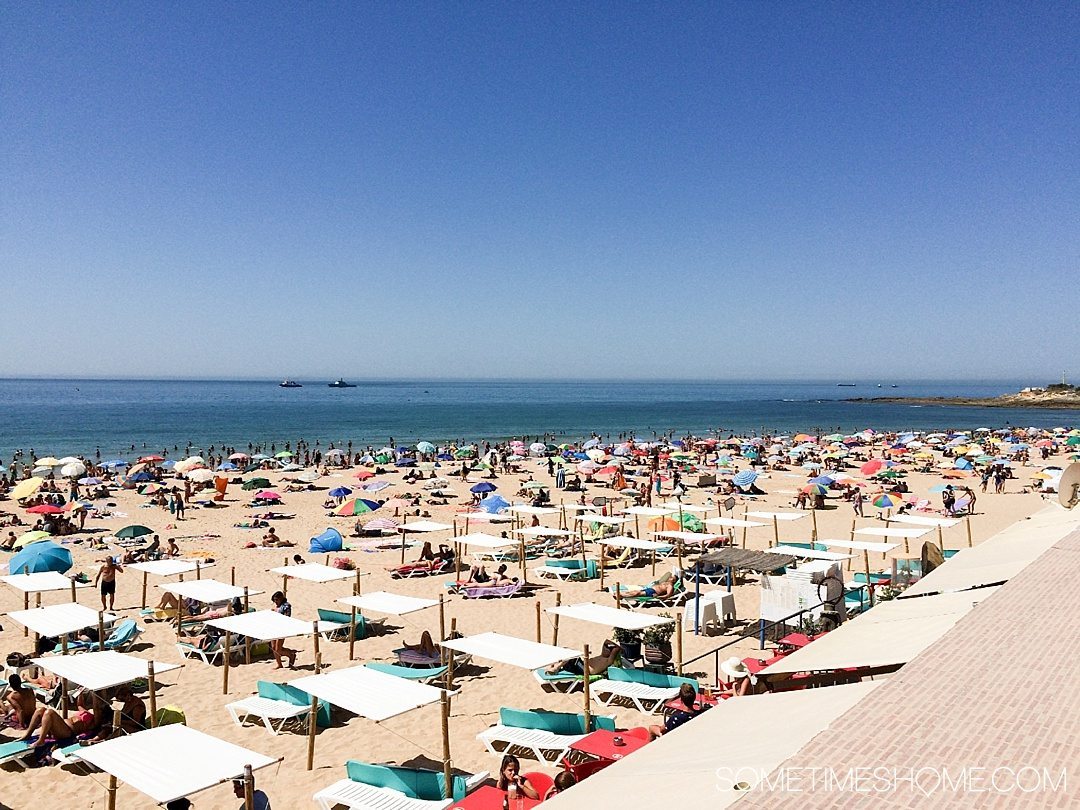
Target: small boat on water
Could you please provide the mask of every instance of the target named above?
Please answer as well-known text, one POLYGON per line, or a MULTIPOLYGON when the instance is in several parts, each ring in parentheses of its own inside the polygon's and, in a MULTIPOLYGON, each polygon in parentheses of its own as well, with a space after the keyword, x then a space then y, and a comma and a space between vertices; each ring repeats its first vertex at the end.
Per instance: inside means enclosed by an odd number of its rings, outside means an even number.
POLYGON ((288 388, 298 388, 302 387, 302 384, 288 379, 286 379, 279 383, 279 387, 288 388))
POLYGON ((856 384, 850 383, 837 383, 836 386, 839 387, 856 387, 856 384))
POLYGON ((343 380, 344 379, 339 377, 336 381, 328 384, 328 387, 335 388, 351 388, 358 387, 354 384, 348 383, 343 380))

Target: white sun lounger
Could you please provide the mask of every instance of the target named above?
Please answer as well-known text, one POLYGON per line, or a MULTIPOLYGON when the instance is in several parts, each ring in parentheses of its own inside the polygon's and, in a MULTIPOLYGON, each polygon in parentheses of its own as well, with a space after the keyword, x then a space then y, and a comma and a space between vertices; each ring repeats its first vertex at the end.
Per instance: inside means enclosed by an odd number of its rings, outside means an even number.
POLYGON ((310 706, 295 705, 285 701, 255 695, 245 699, 227 704, 226 708, 234 721, 238 726, 243 726, 247 718, 252 717, 258 718, 263 724, 271 735, 279 734, 287 723, 304 717, 310 713, 310 706), (276 720, 278 726, 273 726, 276 720))
POLYGON ((570 746, 587 735, 559 735, 548 731, 505 726, 500 723, 489 728, 477 735, 491 754, 500 755, 511 747, 519 747, 531 751, 537 760, 546 765, 557 766, 569 752, 570 746), (501 750, 495 748, 495 743, 503 743, 505 747, 501 750), (545 752, 555 752, 555 756, 551 758, 545 756, 545 752))
POLYGON ((532 569, 533 573, 539 578, 553 578, 563 581, 568 581, 580 578, 587 578, 587 569, 583 568, 573 568, 545 565, 536 567, 532 569))
MULTIPOLYGON (((222 637, 217 643, 213 649, 209 651, 203 650, 191 644, 183 642, 176 642, 176 647, 182 657, 195 657, 201 659, 205 664, 210 665, 222 659, 224 651, 224 638, 222 637)), ((230 655, 244 652, 245 646, 243 642, 238 643, 234 642, 230 650, 230 655)))
POLYGON ((314 800, 318 803, 321 810, 331 810, 338 806, 344 806, 352 810, 442 810, 453 804, 452 800, 437 801, 414 799, 392 789, 376 787, 344 778, 313 795, 314 800))
POLYGON ((637 683, 603 679, 591 684, 591 695, 605 706, 610 706, 613 701, 618 698, 630 700, 638 710, 644 713, 658 712, 667 701, 678 696, 679 688, 658 687, 637 683), (650 707, 646 709, 645 703, 652 703, 650 707), (606 698, 600 697, 606 694, 606 698))

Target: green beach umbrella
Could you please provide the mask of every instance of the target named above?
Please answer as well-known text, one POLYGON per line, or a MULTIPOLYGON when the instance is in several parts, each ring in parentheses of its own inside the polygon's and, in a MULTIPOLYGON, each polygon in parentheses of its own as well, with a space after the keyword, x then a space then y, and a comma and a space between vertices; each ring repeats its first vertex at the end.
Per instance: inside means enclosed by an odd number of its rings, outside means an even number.
POLYGON ((243 484, 242 489, 246 491, 269 488, 272 484, 268 479, 259 477, 248 480, 243 484))
POLYGON ((153 530, 147 527, 138 524, 126 526, 117 531, 114 536, 121 539, 136 538, 152 534, 153 530))

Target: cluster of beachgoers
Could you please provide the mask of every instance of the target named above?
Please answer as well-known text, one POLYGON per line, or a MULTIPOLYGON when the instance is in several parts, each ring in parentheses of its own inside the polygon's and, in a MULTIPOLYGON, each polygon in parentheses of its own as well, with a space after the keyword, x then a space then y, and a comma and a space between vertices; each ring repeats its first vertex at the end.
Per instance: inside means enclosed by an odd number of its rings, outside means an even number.
POLYGON ((650 746, 662 746, 729 701, 860 682, 867 671, 789 666, 798 653, 903 596, 933 571, 1050 504, 1070 463, 1080 460, 1080 430, 1064 428, 669 438, 650 442, 598 437, 568 444, 550 439, 365 447, 307 444, 188 447, 103 460, 99 451, 60 459, 20 450, 0 472, 0 638, 5 656, 0 791, 9 806, 26 808, 44 795, 63 806, 184 807, 515 808, 573 806, 587 782, 650 746))

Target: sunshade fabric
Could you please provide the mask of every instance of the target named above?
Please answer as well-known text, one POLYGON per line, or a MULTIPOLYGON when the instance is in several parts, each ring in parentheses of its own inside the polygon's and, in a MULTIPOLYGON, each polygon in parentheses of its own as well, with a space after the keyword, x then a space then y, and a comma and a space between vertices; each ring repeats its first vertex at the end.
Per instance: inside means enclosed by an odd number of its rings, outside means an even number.
POLYGON ((928 533, 933 529, 929 527, 913 528, 885 528, 869 527, 854 530, 856 535, 891 538, 912 539, 920 537, 928 533))
POLYGON ((827 688, 761 695, 750 698, 721 701, 716 707, 580 782, 573 788, 544 801, 545 809, 564 810, 612 806, 612 796, 665 796, 710 797, 699 805, 714 808, 727 806, 748 794, 735 790, 725 778, 740 773, 768 773, 798 751, 805 744, 881 683, 869 682, 827 688), (728 745, 716 742, 733 738, 738 742, 728 745))
POLYGON ((437 605, 439 600, 395 594, 389 592, 378 591, 362 595, 336 599, 338 603, 363 610, 401 616, 437 605))
POLYGON ((492 632, 488 632, 464 638, 442 642, 440 646, 477 657, 531 670, 580 656, 580 652, 572 649, 537 643, 514 637, 492 632))
POLYGON ((1007 581, 1073 531, 1080 527, 1080 509, 1068 511, 1052 506, 1004 529, 973 548, 965 548, 906 590, 900 597, 907 598, 938 592, 958 591, 1007 581))
MULTIPOLYGON (((243 587, 235 586, 212 579, 202 579, 182 582, 160 584, 156 586, 179 597, 192 599, 209 604, 229 601, 236 598, 242 598, 245 592, 243 587)), ((247 592, 248 596, 262 594, 262 590, 249 588, 247 592)))
POLYGON ((850 559, 852 555, 844 554, 838 552, 822 551, 814 549, 804 549, 796 547, 782 545, 773 548, 767 549, 765 553, 771 553, 789 555, 807 559, 811 559, 827 561, 837 561, 846 559, 850 559))
POLYGON ((355 570, 347 570, 316 563, 306 563, 298 565, 284 566, 271 569, 269 572, 293 578, 320 583, 346 579, 355 578, 356 574, 355 570))
POLYGON ((519 545, 519 541, 508 537, 499 537, 479 532, 459 536, 454 538, 454 542, 464 545, 486 548, 499 548, 515 546, 519 545))
POLYGON ((655 550, 669 547, 669 544, 637 538, 625 536, 615 536, 603 538, 597 541, 600 545, 641 550, 655 550))
POLYGON ((294 636, 308 635, 314 633, 314 622, 307 622, 278 613, 273 610, 266 610, 209 620, 206 624, 222 630, 264 641, 278 640, 294 636))
POLYGON ((303 677, 288 684, 344 709, 371 720, 381 721, 440 700, 443 691, 435 687, 410 681, 362 666, 358 666, 318 675, 303 677))
POLYGON ((78 757, 152 798, 156 803, 163 804, 190 795, 243 775, 245 766, 258 770, 280 761, 198 731, 182 724, 171 724, 102 742, 79 750, 78 757))
MULTIPOLYGON (((69 577, 61 573, 49 571, 50 572, 29 573, 1 576, 0 580, 18 590, 27 593, 31 593, 64 590, 70 590, 73 580, 69 577)), ((88 588, 93 586, 88 583, 81 583, 75 582, 76 588, 88 588)))
POLYGON ((578 604, 547 608, 545 612, 552 614, 608 626, 629 630, 641 630, 649 627, 672 623, 674 619, 655 616, 649 614, 617 609, 609 606, 605 606, 594 603, 582 603, 578 604))
POLYGON ((775 519, 779 521, 794 521, 802 519, 806 517, 808 513, 804 512, 779 512, 757 511, 748 511, 746 514, 751 517, 756 517, 769 520, 775 519))
POLYGON ((762 670, 761 675, 784 673, 837 670, 854 667, 871 667, 905 664, 948 631, 979 602, 992 594, 998 588, 986 588, 975 591, 928 596, 920 599, 892 600, 882 602, 804 647, 762 670))
MULTIPOLYGON (((31 631, 43 636, 54 637, 64 635, 97 625, 99 617, 98 611, 76 603, 63 604, 12 612, 8 614, 9 618, 26 627, 31 631)), ((104 613, 104 622, 110 625, 117 617, 108 613, 104 613)))
MULTIPOLYGON (((73 655, 55 655, 32 659, 33 663, 61 678, 94 691, 127 683, 148 676, 148 661, 133 655, 107 650, 73 655)), ((182 665, 158 661, 154 661, 155 677, 161 673, 180 669, 182 665)))
POLYGON ((818 542, 831 548, 840 548, 861 551, 869 551, 878 552, 883 554, 898 547, 899 543, 882 543, 878 542, 854 540, 855 541, 825 539, 818 542))
POLYGON ((131 564, 124 567, 129 569, 139 571, 158 576, 172 576, 180 574, 184 574, 198 570, 204 570, 214 567, 215 563, 208 563, 200 561, 183 559, 163 559, 131 564))

